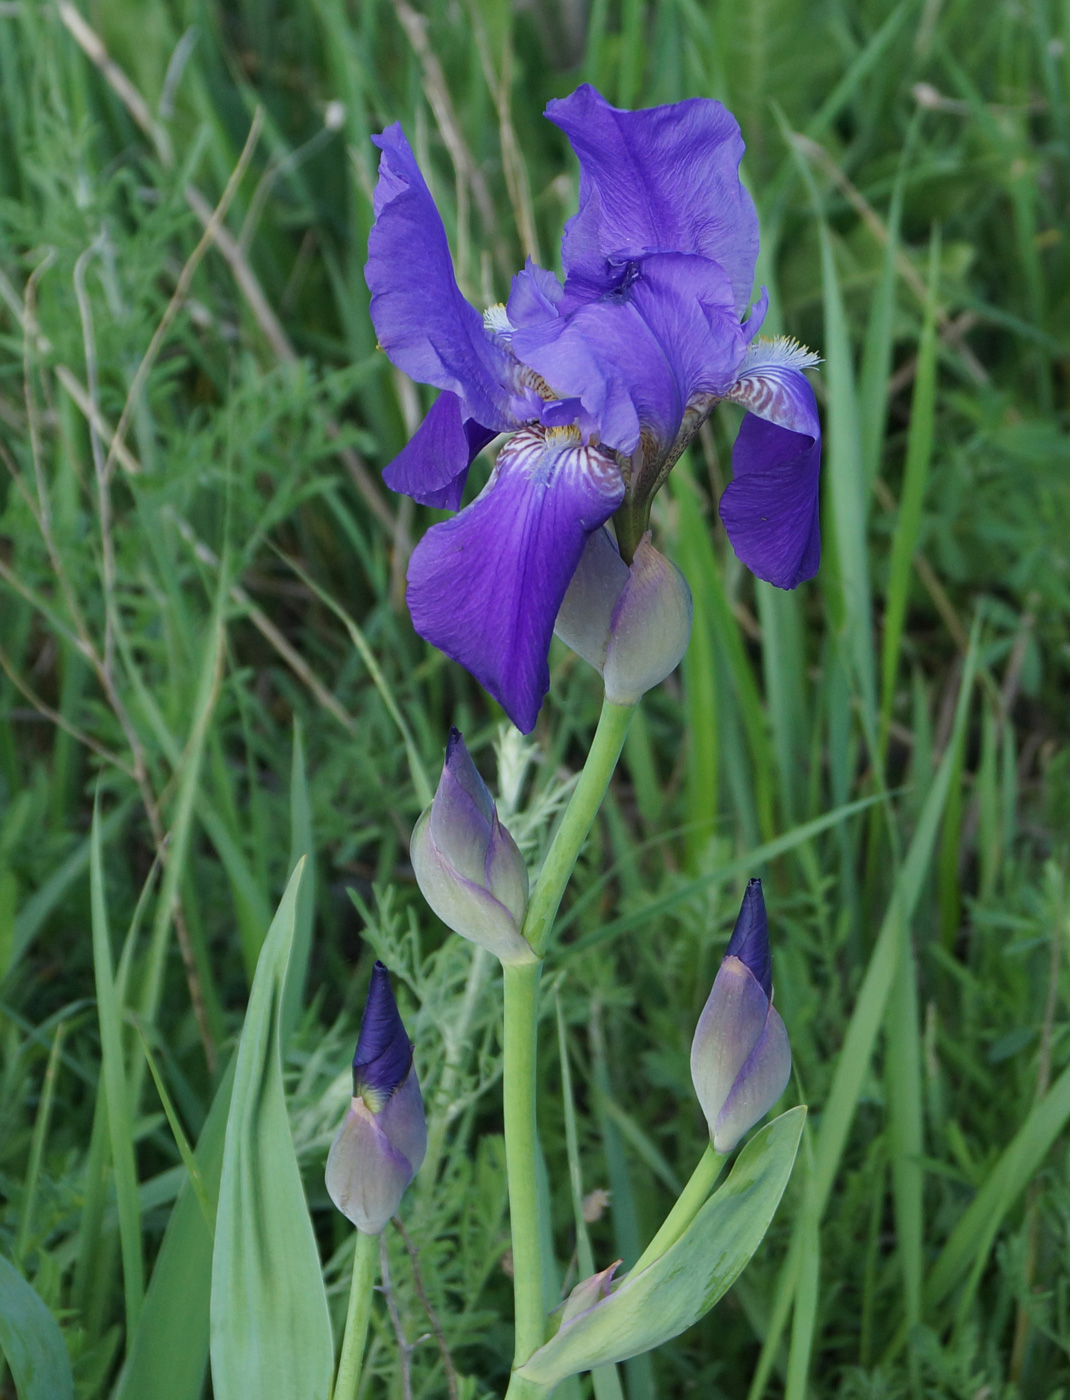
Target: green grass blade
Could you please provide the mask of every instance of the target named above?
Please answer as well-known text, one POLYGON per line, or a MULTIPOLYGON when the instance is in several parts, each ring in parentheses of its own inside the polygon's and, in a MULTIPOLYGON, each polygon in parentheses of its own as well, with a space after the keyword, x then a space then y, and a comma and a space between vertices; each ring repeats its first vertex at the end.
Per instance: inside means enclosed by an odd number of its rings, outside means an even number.
POLYGON ((274 1400, 328 1400, 334 1356, 329 1315, 318 1254, 289 1126, 282 1077, 281 1007, 297 912, 302 864, 291 878, 261 953, 239 1046, 227 1126, 212 1265, 211 1312, 211 1356, 213 1387, 217 1400, 243 1400, 250 1395, 271 1395, 274 1400))
POLYGON ((132 1342, 144 1296, 144 1272, 130 1090, 123 1059, 122 1042, 122 1010, 116 996, 106 910, 99 811, 95 809, 91 837, 90 869, 93 955, 101 1044, 101 1086, 106 1102, 122 1252, 127 1345, 132 1342))
MULTIPOLYGON (((817 1138, 814 1166, 787 1259, 779 1277, 772 1311, 778 1323, 767 1332, 749 1395, 754 1400, 763 1393, 782 1334, 791 1300, 796 1299, 809 1221, 820 1221, 832 1190, 897 971, 912 915, 919 899, 936 840, 954 766, 954 745, 951 741, 932 782, 912 842, 896 878, 889 907, 874 946, 837 1061, 817 1138)), ((953 739, 964 732, 969 711, 978 652, 978 630, 975 626, 958 696, 953 739)), ((795 1313, 794 1328, 807 1335, 792 1343, 811 1351, 814 1314, 808 1309, 795 1313)))
POLYGON ((924 322, 919 345, 902 492, 892 548, 889 580, 885 606, 881 664, 880 752, 882 770, 886 755, 914 559, 920 536, 924 498, 934 442, 937 354, 937 328, 940 240, 935 232, 930 245, 929 277, 924 322))
POLYGON ((281 1015, 283 1043, 287 1042, 299 1020, 304 1000, 312 942, 315 907, 315 862, 311 807, 301 725, 295 720, 293 736, 290 795, 291 839, 289 867, 291 871, 304 859, 304 872, 298 895, 292 948, 286 978, 281 1015))

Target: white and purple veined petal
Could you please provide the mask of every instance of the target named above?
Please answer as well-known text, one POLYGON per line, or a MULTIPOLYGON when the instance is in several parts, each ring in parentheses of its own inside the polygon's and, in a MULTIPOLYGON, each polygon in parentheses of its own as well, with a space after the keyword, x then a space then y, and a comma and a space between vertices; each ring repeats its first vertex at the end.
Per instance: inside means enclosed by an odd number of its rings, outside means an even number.
POLYGON ((418 1080, 412 1061, 412 1048, 399 1014, 384 964, 375 962, 353 1065, 353 1098, 329 1152, 325 1176, 328 1193, 336 1206, 362 1233, 378 1234, 397 1210, 403 1194, 425 1157, 427 1140, 425 1115, 418 1080))
POLYGON ((371 293, 370 314, 381 346, 392 362, 416 380, 451 392, 461 400, 463 421, 472 419, 487 430, 502 431, 516 426, 507 409, 508 387, 514 370, 508 349, 486 331, 482 315, 463 297, 457 284, 444 225, 399 123, 372 139, 382 152, 374 201, 375 223, 369 236, 369 256, 364 273, 371 293))
POLYGON ((821 449, 821 432, 813 390, 803 371, 817 363, 817 357, 793 341, 782 338, 751 342, 736 382, 722 396, 747 408, 733 451, 733 480, 721 497, 720 512, 734 550, 756 576, 788 590, 816 574, 820 560, 819 485, 821 449))
POLYGON ((407 597, 414 626, 421 636, 465 666, 502 706, 521 732, 531 732, 549 683, 548 652, 555 618, 588 536, 607 520, 623 499, 624 488, 618 464, 604 450, 581 441, 579 430, 528 427, 515 434, 500 450, 489 482, 478 498, 453 519, 433 526, 416 548, 409 563, 407 597))
POLYGON ((567 276, 566 293, 586 299, 606 291, 614 278, 610 262, 657 252, 693 253, 720 263, 729 278, 737 321, 749 302, 758 248, 758 222, 752 199, 740 183, 738 170, 744 147, 737 120, 718 102, 701 98, 632 112, 614 108, 592 86, 585 84, 567 98, 549 102, 545 115, 566 133, 580 162, 579 212, 567 223, 561 248, 567 276))
POLYGON ((771 966, 768 942, 768 927, 759 880, 750 881, 733 935, 696 1029, 691 1052, 692 1080, 716 1150, 723 1153, 733 1150, 743 1135, 767 1113, 786 1088, 790 1076, 791 1058, 786 1029, 772 1003, 771 966))

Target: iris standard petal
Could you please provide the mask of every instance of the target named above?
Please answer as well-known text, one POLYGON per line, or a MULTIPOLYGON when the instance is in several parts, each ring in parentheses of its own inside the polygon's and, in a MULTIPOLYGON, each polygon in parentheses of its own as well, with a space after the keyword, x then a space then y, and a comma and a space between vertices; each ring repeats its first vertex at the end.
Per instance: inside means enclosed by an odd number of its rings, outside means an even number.
POLYGON ((514 426, 505 408, 506 388, 513 370, 508 351, 485 330, 482 316, 463 296, 457 286, 444 226, 401 127, 396 123, 372 140, 382 152, 374 202, 375 222, 369 237, 369 257, 364 273, 371 293, 370 312, 380 345, 394 363, 414 379, 457 394, 464 402, 464 416, 499 431, 514 426))
POLYGON ((383 963, 377 960, 374 965, 353 1064, 354 1092, 365 1096, 373 1110, 377 1111, 405 1080, 412 1066, 412 1048, 400 1016, 390 983, 389 974, 383 963))
POLYGON ((743 421, 733 449, 734 478, 721 497, 719 510, 735 553, 756 576, 780 588, 792 589, 816 573, 820 562, 819 481, 821 448, 819 438, 786 429, 748 412, 743 421))
POLYGON ((745 352, 743 334, 732 303, 732 290, 723 268, 705 257, 657 253, 636 262, 617 291, 574 309, 569 315, 515 331, 512 344, 520 358, 538 372, 559 396, 577 397, 600 426, 601 441, 620 451, 633 452, 644 428, 665 448, 674 441, 688 401, 697 395, 721 393, 736 380, 745 352))
POLYGON ((580 162, 579 212, 567 223, 561 251, 568 276, 594 288, 607 285, 606 259, 610 255, 662 251, 699 254, 720 263, 729 276, 737 319, 749 302, 758 248, 758 222, 752 199, 739 182, 738 169, 744 146, 736 119, 714 100, 696 99, 633 112, 614 108, 592 87, 585 84, 569 97, 548 103, 545 115, 566 133, 580 162))
POLYGON ((451 391, 442 391, 410 441, 383 471, 384 482, 392 490, 410 496, 421 504, 442 509, 459 510, 468 471, 476 456, 497 435, 494 430, 485 428, 473 419, 463 420, 461 400, 451 391))
POLYGON ((735 956, 748 967, 768 998, 772 996, 771 957, 768 921, 760 879, 752 878, 748 883, 726 952, 726 956, 735 956))
POLYGON ((465 666, 501 704, 515 724, 526 734, 532 729, 549 682, 547 656, 555 617, 589 534, 607 520, 623 499, 623 484, 617 464, 605 452, 579 442, 577 432, 527 428, 517 433, 501 450, 488 485, 480 496, 454 519, 432 527, 413 553, 408 572, 408 602, 414 626, 421 636, 465 666))
POLYGON ((770 1005, 762 1034, 741 1070, 713 1126, 712 1137, 714 1149, 723 1153, 733 1149, 746 1131, 760 1120, 773 1106, 787 1087, 791 1070, 791 1053, 785 1026, 777 1011, 770 1005))
POLYGON ((529 325, 548 318, 556 317, 563 292, 561 284, 553 273, 539 267, 529 256, 523 270, 514 276, 506 309, 509 322, 514 329, 523 325, 529 325))

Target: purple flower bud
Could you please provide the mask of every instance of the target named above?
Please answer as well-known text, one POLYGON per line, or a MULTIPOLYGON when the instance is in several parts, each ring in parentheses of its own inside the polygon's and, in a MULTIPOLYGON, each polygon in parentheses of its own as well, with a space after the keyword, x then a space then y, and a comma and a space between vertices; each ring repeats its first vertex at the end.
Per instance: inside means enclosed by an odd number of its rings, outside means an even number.
POLYGON ((696 1029, 691 1052, 692 1079, 717 1152, 729 1152, 749 1129, 763 1117, 782 1094, 790 1077, 791 1055, 784 1023, 773 1006, 768 926, 760 880, 750 880, 730 942, 696 1029))
POLYGON ((326 1189, 337 1208, 364 1234, 379 1234, 397 1210, 403 1194, 425 1157, 427 1136, 423 1102, 413 1062, 412 1048, 399 1015, 385 965, 375 962, 353 1066, 353 1098, 342 1125, 331 1144, 326 1170, 326 1189))
POLYGON ((416 879, 427 902, 449 928, 494 953, 504 964, 531 962, 535 957, 521 932, 528 899, 528 872, 514 840, 499 820, 491 797, 470 756, 459 731, 452 729, 442 774, 432 805, 419 819, 411 840, 411 857, 416 879))
POLYGON ((603 674, 607 699, 618 704, 632 704, 674 670, 686 650, 690 638, 693 608, 690 590, 678 568, 651 546, 649 532, 643 535, 630 567, 624 563, 608 533, 603 529, 592 534, 559 611, 554 631, 574 650, 603 674))

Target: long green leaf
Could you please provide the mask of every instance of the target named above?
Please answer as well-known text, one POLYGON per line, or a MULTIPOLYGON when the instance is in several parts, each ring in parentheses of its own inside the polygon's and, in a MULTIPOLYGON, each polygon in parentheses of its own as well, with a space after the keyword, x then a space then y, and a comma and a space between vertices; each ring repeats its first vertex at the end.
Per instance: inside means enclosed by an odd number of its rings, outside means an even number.
POLYGON ((70 1362, 59 1325, 37 1293, 6 1258, 0 1255, 0 1344, 11 1371, 20 1400, 74 1400, 74 1388, 70 1362))
POLYGON ((798 1107, 782 1115, 757 1133, 741 1152, 726 1183, 702 1207, 684 1235, 656 1261, 633 1278, 627 1277, 615 1292, 568 1323, 519 1370, 518 1375, 542 1385, 554 1385, 567 1376, 642 1353, 689 1328, 721 1298, 745 1266, 763 1238, 787 1184, 796 1154, 807 1110, 798 1107))
MULTIPOLYGON (((149 1283, 145 1301, 114 1400, 201 1400, 209 1358, 209 1301, 212 1271, 213 1234, 204 1216, 202 1201, 188 1179, 174 1205, 149 1283)), ((196 1148, 196 1163, 214 1222, 222 1165, 224 1141, 234 1075, 233 1057, 216 1091, 196 1148)))
POLYGON ((225 1143, 212 1270, 211 1305, 211 1363, 215 1400, 246 1400, 250 1395, 271 1396, 273 1400, 328 1400, 333 1368, 331 1328, 320 1263, 289 1126, 283 1086, 281 1008, 296 919, 303 861, 291 878, 262 949, 239 1046, 225 1143))

